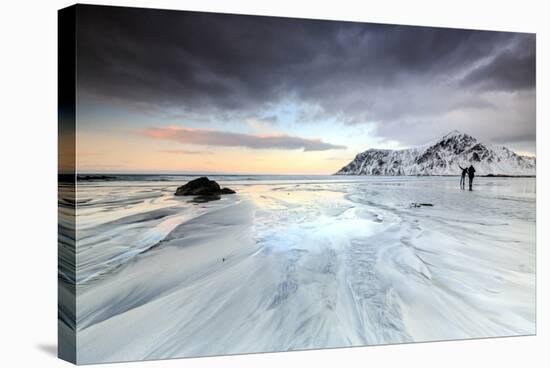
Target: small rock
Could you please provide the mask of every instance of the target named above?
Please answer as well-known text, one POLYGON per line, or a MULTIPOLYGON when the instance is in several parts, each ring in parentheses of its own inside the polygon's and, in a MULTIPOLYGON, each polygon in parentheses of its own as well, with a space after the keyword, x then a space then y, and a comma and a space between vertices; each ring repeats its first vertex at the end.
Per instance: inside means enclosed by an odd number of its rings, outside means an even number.
POLYGON ((410 207, 417 208, 426 206, 427 207, 433 207, 433 204, 429 203, 413 203, 415 202, 411 203, 410 207))
POLYGON ((177 188, 175 195, 178 196, 192 196, 213 197, 213 199, 220 199, 218 198, 214 198, 222 194, 233 194, 236 192, 228 188, 221 189, 218 183, 205 177, 201 177, 190 181, 184 185, 177 188))

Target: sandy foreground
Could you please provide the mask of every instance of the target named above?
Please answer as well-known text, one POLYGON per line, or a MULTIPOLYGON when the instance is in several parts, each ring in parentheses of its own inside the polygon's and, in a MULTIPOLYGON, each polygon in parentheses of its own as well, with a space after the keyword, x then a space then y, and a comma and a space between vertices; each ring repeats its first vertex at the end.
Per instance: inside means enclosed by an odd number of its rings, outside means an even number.
POLYGON ((479 179, 475 192, 460 191, 455 178, 394 178, 373 180, 312 182, 290 181, 228 183, 239 193, 209 203, 193 203, 189 198, 173 197, 175 183, 108 182, 83 184, 79 189, 77 269, 77 358, 79 363, 119 361, 381 344, 531 334, 535 333, 535 179, 479 179), (432 203, 434 207, 411 207, 411 203, 432 203))

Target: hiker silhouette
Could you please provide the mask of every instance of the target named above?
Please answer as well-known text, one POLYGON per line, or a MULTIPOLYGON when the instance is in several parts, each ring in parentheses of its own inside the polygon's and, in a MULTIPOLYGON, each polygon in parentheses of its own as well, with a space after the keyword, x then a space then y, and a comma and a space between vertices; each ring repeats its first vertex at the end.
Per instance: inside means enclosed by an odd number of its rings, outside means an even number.
POLYGON ((465 179, 466 175, 468 172, 468 168, 464 168, 459 165, 458 164, 459 168, 463 171, 461 172, 460 187, 461 189, 465 189, 465 179))
POLYGON ((468 170, 469 184, 469 190, 472 191, 473 180, 475 176, 475 171, 476 171, 472 164, 470 167, 466 170, 468 170))

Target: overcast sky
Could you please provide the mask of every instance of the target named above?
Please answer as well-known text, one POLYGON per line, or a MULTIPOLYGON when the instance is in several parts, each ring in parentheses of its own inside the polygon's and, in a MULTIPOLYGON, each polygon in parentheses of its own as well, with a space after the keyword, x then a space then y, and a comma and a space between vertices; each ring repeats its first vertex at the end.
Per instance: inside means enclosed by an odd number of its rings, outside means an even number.
POLYGON ((456 129, 468 133, 485 142, 504 145, 518 152, 535 154, 535 34, 479 31, 345 22, 106 7, 80 6, 78 10, 78 115, 80 166, 90 170, 191 170, 218 171, 215 154, 236 159, 253 155, 263 164, 244 166, 243 172, 283 172, 271 166, 274 160, 305 160, 311 163, 305 168, 297 164, 289 172, 331 173, 360 151, 374 147, 403 148, 425 143, 456 129))

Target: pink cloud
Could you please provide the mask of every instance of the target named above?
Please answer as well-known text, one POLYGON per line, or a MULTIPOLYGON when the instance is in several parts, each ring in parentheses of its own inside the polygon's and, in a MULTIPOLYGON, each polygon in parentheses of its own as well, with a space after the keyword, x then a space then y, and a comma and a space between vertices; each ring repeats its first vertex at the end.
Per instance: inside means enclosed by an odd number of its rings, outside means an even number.
POLYGON ((179 127, 145 128, 140 134, 150 138, 175 141, 187 144, 234 147, 244 147, 254 149, 301 149, 305 151, 322 151, 334 149, 345 149, 346 146, 333 144, 321 141, 320 139, 310 139, 290 136, 283 134, 278 134, 256 135, 228 132, 214 130, 179 127))

